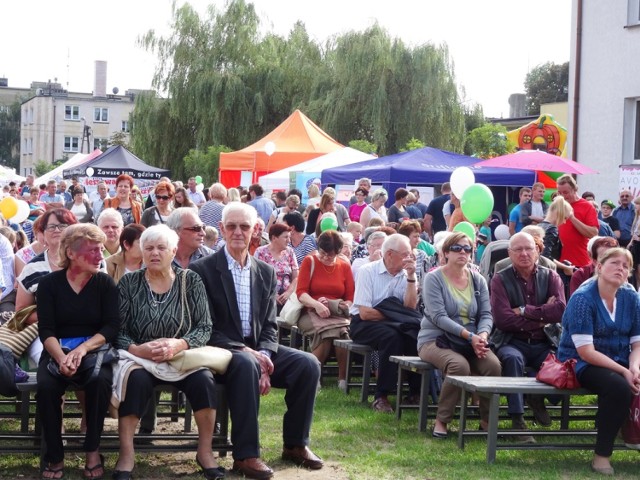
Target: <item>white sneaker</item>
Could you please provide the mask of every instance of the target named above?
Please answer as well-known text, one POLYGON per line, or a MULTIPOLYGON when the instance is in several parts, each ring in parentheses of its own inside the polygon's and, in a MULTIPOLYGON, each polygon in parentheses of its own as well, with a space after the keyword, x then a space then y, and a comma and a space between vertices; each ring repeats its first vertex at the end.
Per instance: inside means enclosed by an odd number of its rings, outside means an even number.
POLYGON ((338 389, 345 393, 347 392, 347 384, 346 380, 339 380, 338 383, 338 389))

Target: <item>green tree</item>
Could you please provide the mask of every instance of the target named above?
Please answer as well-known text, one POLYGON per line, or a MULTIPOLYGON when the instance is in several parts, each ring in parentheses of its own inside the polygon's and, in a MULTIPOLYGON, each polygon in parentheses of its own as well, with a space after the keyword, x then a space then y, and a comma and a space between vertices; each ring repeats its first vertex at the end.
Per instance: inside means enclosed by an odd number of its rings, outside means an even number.
POLYGON ((0 163, 11 168, 15 168, 17 172, 20 167, 19 163, 20 157, 19 153, 20 145, 20 120, 21 110, 20 101, 16 100, 14 103, 4 109, 0 109, 0 163))
POLYGON ((34 173, 36 177, 39 177, 54 169, 57 165, 50 163, 43 160, 38 160, 34 165, 34 173))
POLYGON ((378 149, 377 145, 373 143, 366 140, 358 139, 356 140, 352 140, 348 142, 348 146, 359 151, 370 154, 377 154, 378 149))
POLYGON ((469 150, 468 154, 484 159, 492 158, 496 156, 507 154, 515 150, 515 145, 507 139, 506 135, 507 131, 505 127, 499 124, 485 123, 483 126, 476 128, 469 133, 467 137, 467 142, 466 146, 469 150))
POLYGON ((527 75, 525 81, 525 88, 526 92, 528 113, 531 115, 536 115, 540 114, 540 105, 546 103, 563 102, 568 100, 569 63, 557 64, 551 62, 547 62, 532 69, 527 75))
POLYGON ((111 136, 108 141, 108 145, 109 147, 117 145, 122 146, 130 151, 129 141, 129 137, 128 133, 120 131, 115 131, 111 136))
POLYGON ((415 138, 411 138, 406 144, 405 146, 398 151, 403 152, 424 148, 426 145, 420 140, 415 138))
POLYGON ((189 4, 174 8, 171 35, 163 37, 151 31, 140 38, 140 44, 159 58, 153 81, 154 88, 167 94, 167 99, 146 95, 138 96, 132 120, 131 143, 136 154, 155 165, 170 169, 175 177, 184 177, 183 159, 191 149, 204 151, 207 145, 225 145, 238 149, 254 142, 276 127, 296 108, 303 110, 333 137, 345 145, 349 139, 361 139, 376 145, 380 154, 395 153, 414 137, 428 145, 462 152, 464 145, 464 113, 459 101, 456 82, 446 46, 425 45, 411 49, 376 25, 363 32, 351 32, 331 39, 322 46, 310 39, 303 24, 296 23, 287 37, 266 33, 253 6, 243 0, 229 0, 222 12, 211 6, 201 18, 189 4))
POLYGON ((222 145, 210 146, 204 152, 200 150, 192 149, 189 152, 184 158, 184 178, 193 177, 199 175, 202 177, 204 186, 208 186, 217 181, 218 177, 219 161, 220 153, 233 151, 230 148, 222 145))

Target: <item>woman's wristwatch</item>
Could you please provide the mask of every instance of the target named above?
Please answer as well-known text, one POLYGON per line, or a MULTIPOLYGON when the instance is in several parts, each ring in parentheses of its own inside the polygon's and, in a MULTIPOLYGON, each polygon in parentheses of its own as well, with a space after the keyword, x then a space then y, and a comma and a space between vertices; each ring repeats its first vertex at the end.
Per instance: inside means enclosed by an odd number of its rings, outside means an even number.
POLYGON ((474 336, 474 333, 470 332, 469 333, 468 339, 467 339, 470 344, 472 343, 472 340, 474 336))

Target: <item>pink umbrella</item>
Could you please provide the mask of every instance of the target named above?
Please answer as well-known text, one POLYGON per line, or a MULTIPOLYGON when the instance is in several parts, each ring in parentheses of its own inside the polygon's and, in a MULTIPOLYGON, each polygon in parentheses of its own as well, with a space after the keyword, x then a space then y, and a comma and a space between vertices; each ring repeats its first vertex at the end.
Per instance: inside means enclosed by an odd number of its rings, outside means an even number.
POLYGON ((570 160, 538 150, 523 150, 510 154, 508 154, 479 162, 473 165, 480 167, 493 167, 552 172, 558 172, 572 174, 593 174, 598 172, 590 168, 570 160))

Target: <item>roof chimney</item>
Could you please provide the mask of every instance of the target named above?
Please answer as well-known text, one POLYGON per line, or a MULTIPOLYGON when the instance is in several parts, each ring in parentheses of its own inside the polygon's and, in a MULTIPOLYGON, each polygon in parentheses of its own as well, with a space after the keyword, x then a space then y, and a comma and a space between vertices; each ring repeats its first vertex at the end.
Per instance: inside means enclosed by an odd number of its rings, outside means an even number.
POLYGON ((107 61, 95 61, 95 71, 94 86, 93 97, 106 97, 106 85, 107 65, 107 61))

